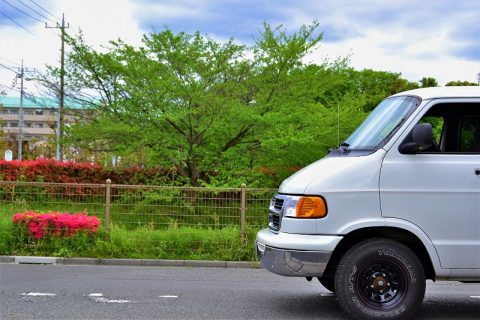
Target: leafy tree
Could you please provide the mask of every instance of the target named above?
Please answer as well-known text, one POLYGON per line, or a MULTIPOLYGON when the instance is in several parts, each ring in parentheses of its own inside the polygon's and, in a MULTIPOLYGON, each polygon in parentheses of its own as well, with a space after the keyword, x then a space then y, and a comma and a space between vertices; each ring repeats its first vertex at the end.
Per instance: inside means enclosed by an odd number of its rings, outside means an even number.
POLYGON ((346 80, 347 90, 350 90, 360 96, 364 96, 365 101, 364 110, 368 112, 372 110, 387 96, 404 91, 418 88, 418 84, 402 79, 400 73, 394 73, 382 71, 377 71, 369 69, 365 69, 358 71, 351 68, 346 68, 344 72, 346 72, 346 80))
POLYGON ((133 127, 110 118, 104 114, 100 114, 96 117, 92 117, 88 122, 78 122, 66 128, 65 133, 65 144, 71 146, 69 149, 74 153, 70 156, 80 161, 91 161, 103 163, 108 163, 113 156, 121 156, 123 164, 130 165, 146 166, 143 146, 142 148, 143 135, 133 127), (94 136, 91 132, 95 132, 94 136))
MULTIPOLYGON (((324 156, 328 149, 336 146, 352 132, 376 104, 391 94, 419 86, 401 78, 400 74, 368 70, 358 71, 348 67, 348 60, 342 59, 317 65, 304 63, 304 58, 321 40, 322 34, 317 31, 319 24, 315 22, 290 34, 280 27, 274 28, 266 24, 252 47, 238 45, 232 40, 222 43, 200 34, 173 33, 170 29, 144 36, 143 45, 137 48, 117 39, 101 51, 95 51, 86 44, 81 34, 76 38, 68 38, 71 49, 66 65, 67 96, 92 106, 92 110, 81 115, 85 117, 66 129, 65 141, 80 157, 104 160, 113 155, 121 155, 125 164, 172 167, 192 185, 208 184, 236 186, 243 182, 261 186, 274 185, 294 171, 324 156)), ((55 93, 59 69, 50 68, 50 72, 38 79, 55 93)))
POLYGON ((318 24, 301 27, 297 33, 288 36, 285 31, 265 25, 265 31, 257 38, 254 49, 235 44, 232 39, 226 43, 219 43, 198 33, 190 35, 183 33, 174 34, 170 29, 144 36, 142 48, 135 48, 121 41, 114 41, 105 53, 96 52, 86 45, 81 37, 69 40, 73 50, 69 57, 67 73, 70 82, 78 91, 77 97, 85 97, 85 89, 94 92, 95 98, 88 101, 97 106, 99 118, 82 128, 73 126, 71 130, 73 139, 79 146, 94 126, 98 134, 87 143, 92 149, 101 147, 105 150, 129 152, 142 149, 150 154, 147 164, 168 165, 173 164, 181 175, 189 179, 191 185, 197 185, 213 171, 232 169, 232 166, 245 167, 245 160, 253 168, 255 155, 262 145, 260 137, 268 136, 278 123, 271 122, 275 114, 301 114, 302 110, 290 104, 283 103, 301 84, 290 76, 303 68, 302 59, 308 51, 320 41, 321 35, 313 36, 318 24), (246 58, 247 52, 253 52, 254 60, 246 58), (233 163, 232 158, 240 159, 233 163))
POLYGON ((424 77, 419 81, 420 83, 422 88, 431 87, 437 87, 438 85, 438 84, 437 80, 431 77, 424 77))
POLYGON ((478 84, 476 83, 471 82, 467 81, 451 81, 447 83, 446 82, 446 86, 478 86, 478 84))

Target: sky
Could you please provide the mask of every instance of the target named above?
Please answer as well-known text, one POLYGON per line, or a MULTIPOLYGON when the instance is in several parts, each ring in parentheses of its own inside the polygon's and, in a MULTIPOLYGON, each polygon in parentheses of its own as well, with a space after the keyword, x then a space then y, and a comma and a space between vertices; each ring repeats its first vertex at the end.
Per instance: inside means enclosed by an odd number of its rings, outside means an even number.
MULTIPOLYGON (((480 72, 480 0, 393 0, 202 0, 0 0, 0 91, 4 90, 9 96, 18 94, 18 84, 12 88, 12 84, 22 60, 26 67, 38 70, 45 70, 45 64, 59 65, 60 53, 60 39, 58 26, 64 13, 68 33, 76 34, 81 29, 87 43, 98 49, 119 38, 133 45, 141 45, 142 34, 161 31, 167 26, 174 31, 192 33, 198 31, 220 41, 232 38, 239 43, 251 45, 265 22, 273 26, 281 25, 288 32, 295 32, 303 25, 311 24, 315 20, 320 23, 319 31, 323 32, 323 38, 320 44, 308 58, 308 62, 321 63, 326 59, 349 57, 351 66, 357 70, 369 69, 399 73, 410 81, 418 81, 424 77, 433 77, 442 85, 453 80, 476 82, 480 72)), ((34 90, 31 83, 25 82, 26 89, 34 90)))

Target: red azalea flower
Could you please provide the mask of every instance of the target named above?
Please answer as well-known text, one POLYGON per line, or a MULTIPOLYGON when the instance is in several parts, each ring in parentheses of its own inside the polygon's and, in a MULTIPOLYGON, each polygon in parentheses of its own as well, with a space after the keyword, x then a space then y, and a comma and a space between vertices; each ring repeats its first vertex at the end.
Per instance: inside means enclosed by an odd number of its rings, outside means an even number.
POLYGON ((72 214, 68 213, 64 213, 52 212, 44 214, 40 214, 32 211, 30 212, 22 213, 18 213, 13 216, 14 223, 19 224, 25 224, 30 234, 36 239, 50 236, 57 237, 67 237, 72 236, 81 231, 87 232, 89 234, 97 233, 100 221, 96 216, 88 216, 86 211, 72 214))

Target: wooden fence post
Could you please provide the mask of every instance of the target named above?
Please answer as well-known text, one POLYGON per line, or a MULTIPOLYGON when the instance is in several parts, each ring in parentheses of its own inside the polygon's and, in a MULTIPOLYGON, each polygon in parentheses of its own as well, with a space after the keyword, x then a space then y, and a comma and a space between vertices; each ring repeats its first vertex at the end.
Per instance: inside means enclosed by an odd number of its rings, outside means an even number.
POLYGON ((107 178, 106 183, 106 190, 105 205, 105 209, 104 224, 106 236, 109 237, 110 235, 110 217, 111 197, 111 180, 107 178))
POLYGON ((241 243, 245 245, 246 239, 245 231, 246 221, 246 188, 247 190, 246 185, 244 182, 241 186, 241 190, 240 209, 240 235, 241 243))

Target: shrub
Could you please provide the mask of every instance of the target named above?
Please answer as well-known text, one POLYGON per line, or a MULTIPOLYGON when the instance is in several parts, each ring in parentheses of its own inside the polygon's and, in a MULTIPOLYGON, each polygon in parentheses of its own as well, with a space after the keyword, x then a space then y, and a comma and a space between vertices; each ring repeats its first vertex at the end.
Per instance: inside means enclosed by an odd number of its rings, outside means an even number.
POLYGON ((173 184, 179 180, 177 174, 172 169, 154 168, 109 168, 103 167, 97 164, 69 162, 63 162, 54 160, 45 159, 41 160, 15 161, 8 161, 0 160, 0 181, 50 182, 61 183, 100 184, 105 183, 106 179, 111 179, 114 184, 173 184))
POLYGON ((38 213, 31 211, 33 212, 17 213, 13 216, 13 222, 16 227, 25 229, 28 236, 38 239, 55 237, 66 238, 82 232, 91 235, 97 232, 101 221, 96 216, 87 216, 87 212, 73 213, 75 214, 53 212, 47 213, 38 213))
POLYGON ((0 161, 1 180, 8 181, 46 182, 69 183, 103 183, 106 181, 101 179, 102 175, 102 167, 96 164, 65 162, 51 160, 30 160, 26 161, 0 161))

